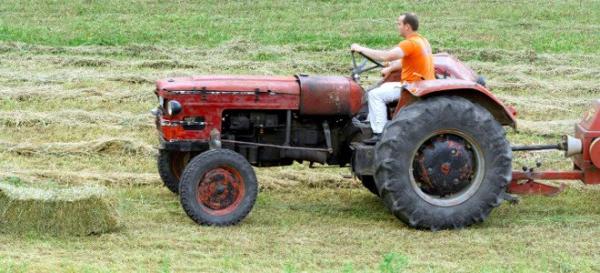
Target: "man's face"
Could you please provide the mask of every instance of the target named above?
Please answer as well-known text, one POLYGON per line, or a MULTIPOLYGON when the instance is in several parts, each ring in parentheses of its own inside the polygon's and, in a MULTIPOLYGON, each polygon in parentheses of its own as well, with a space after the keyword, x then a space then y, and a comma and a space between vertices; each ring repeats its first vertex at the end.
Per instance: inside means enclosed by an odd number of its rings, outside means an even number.
POLYGON ((402 37, 406 37, 409 31, 410 25, 406 24, 404 24, 404 16, 399 16, 397 19, 397 26, 396 24, 399 33, 402 37))

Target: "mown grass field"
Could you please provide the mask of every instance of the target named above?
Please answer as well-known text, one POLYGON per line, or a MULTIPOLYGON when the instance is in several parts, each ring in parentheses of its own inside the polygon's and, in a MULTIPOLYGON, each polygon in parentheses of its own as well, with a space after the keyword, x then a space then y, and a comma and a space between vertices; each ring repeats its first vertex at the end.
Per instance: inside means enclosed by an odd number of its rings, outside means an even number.
MULTIPOLYGON (((157 104, 152 85, 158 78, 203 74, 249 74, 290 75, 298 73, 334 75, 350 75, 349 44, 356 42, 375 47, 389 47, 400 41, 394 29, 395 16, 404 11, 414 11, 421 16, 421 32, 428 38, 436 51, 450 51, 485 77, 494 94, 519 110, 519 131, 508 130, 512 144, 552 143, 570 132, 594 99, 600 98, 600 1, 512 1, 508 2, 448 1, 246 1, 171 1, 69 1, 1 1, 0 6, 0 176, 15 175, 36 183, 103 184, 117 195, 122 228, 116 232, 99 236, 64 238, 0 234, 0 272, 429 272, 600 272, 600 188, 575 184, 557 198, 525 197, 519 205, 502 204, 485 223, 462 230, 426 232, 409 229, 387 212, 378 199, 362 188, 357 180, 342 178, 351 172, 345 168, 309 168, 305 165, 257 170, 261 189, 254 211, 238 226, 227 228, 199 227, 186 217, 175 196, 162 187, 155 166, 157 138, 149 110, 157 104)), ((570 163, 557 152, 514 155, 515 168, 543 159, 543 168, 570 168, 570 163)))

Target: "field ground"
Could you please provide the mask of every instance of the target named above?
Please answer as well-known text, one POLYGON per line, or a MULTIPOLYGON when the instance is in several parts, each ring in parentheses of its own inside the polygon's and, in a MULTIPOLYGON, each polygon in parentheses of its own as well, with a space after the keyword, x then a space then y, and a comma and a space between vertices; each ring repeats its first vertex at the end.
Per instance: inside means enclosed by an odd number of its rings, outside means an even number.
MULTIPOLYGON (((49 1, 7 1, 0 8, 0 176, 16 175, 33 182, 55 181, 65 184, 105 184, 118 196, 122 227, 118 232, 98 236, 70 238, 0 234, 0 272, 184 272, 468 272, 600 272, 600 188, 575 185, 556 198, 525 197, 519 205, 502 204, 484 223, 464 230, 431 232, 410 230, 387 212, 379 200, 362 188, 357 180, 342 178, 351 172, 346 168, 309 168, 302 164, 257 170, 261 189, 255 209, 240 225, 229 228, 199 227, 186 217, 175 196, 162 187, 155 166, 157 140, 149 110, 158 103, 152 91, 155 79, 200 74, 248 74, 291 75, 299 73, 349 76, 350 60, 347 48, 354 41, 384 48, 398 41, 392 26, 396 13, 412 9, 422 16, 422 30, 437 50, 453 53, 486 78, 493 93, 519 111, 519 131, 507 129, 512 144, 552 143, 569 133, 600 92, 600 1, 532 2, 421 1, 412 3, 371 2, 367 8, 361 1, 337 2, 308 1, 295 3, 262 1, 256 3, 212 2, 198 4, 181 0, 177 5, 142 0, 127 4, 116 1, 74 1, 64 5, 49 1)), ((515 169, 543 158, 543 169, 566 169, 571 165, 558 151, 514 155, 515 169)))

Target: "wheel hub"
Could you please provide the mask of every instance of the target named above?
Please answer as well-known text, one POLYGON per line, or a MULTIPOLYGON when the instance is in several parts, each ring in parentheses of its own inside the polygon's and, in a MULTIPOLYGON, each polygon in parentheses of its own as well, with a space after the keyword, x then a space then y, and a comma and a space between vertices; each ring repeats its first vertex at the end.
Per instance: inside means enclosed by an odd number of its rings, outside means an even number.
POLYGON ((422 191, 428 194, 435 195, 442 197, 453 194, 459 193, 470 186, 474 172, 474 155, 470 146, 462 137, 450 134, 434 136, 424 143, 418 150, 413 162, 414 174, 415 179, 422 191))
POLYGON ((238 204, 242 196, 243 187, 243 183, 237 172, 223 168, 217 168, 207 172, 203 177, 198 186, 198 194, 197 198, 200 203, 211 210, 215 210, 234 209, 235 205, 238 204))

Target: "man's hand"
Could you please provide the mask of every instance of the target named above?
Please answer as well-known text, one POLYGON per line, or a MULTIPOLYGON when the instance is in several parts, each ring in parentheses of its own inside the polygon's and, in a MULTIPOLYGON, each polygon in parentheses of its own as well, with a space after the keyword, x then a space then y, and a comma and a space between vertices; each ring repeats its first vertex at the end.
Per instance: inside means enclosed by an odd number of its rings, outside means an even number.
POLYGON ((392 73, 396 71, 398 71, 402 69, 402 63, 400 60, 397 60, 389 62, 388 66, 384 67, 381 71, 382 77, 386 78, 392 73))
POLYGON ((381 74, 384 79, 388 77, 392 71, 390 68, 392 67, 386 67, 381 70, 381 74))
POLYGON ((360 53, 362 51, 363 47, 355 43, 354 42, 351 46, 351 51, 354 51, 360 53))

